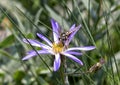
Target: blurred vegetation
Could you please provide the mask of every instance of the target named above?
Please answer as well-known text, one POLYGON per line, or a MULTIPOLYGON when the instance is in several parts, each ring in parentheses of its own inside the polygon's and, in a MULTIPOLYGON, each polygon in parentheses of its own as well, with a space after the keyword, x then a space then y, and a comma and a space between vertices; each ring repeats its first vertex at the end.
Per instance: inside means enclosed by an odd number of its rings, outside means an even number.
MULTIPOLYGON (((97 47, 94 51, 86 52, 80 57, 78 56, 84 63, 84 66, 80 66, 76 63, 67 59, 68 69, 68 74, 70 85, 120 85, 120 67, 119 69, 120 61, 120 5, 120 0, 0 0, 0 85, 64 85, 61 81, 61 77, 59 74, 60 71, 56 72, 51 72, 47 67, 46 64, 48 65, 51 69, 53 65, 53 57, 49 55, 45 56, 43 55, 31 59, 27 61, 22 61, 21 58, 25 56, 28 50, 33 48, 29 45, 23 43, 22 39, 27 38, 36 39, 41 41, 36 35, 37 32, 41 33, 47 37, 52 41, 52 33, 50 21, 51 18, 55 19, 61 26, 63 30, 68 30, 74 23, 78 25, 82 23, 82 27, 79 31, 75 36, 70 46, 82 46, 93 45, 97 47), (103 64, 101 68, 95 72, 89 73, 85 73, 90 67, 98 62, 100 58, 105 59, 105 64, 103 64), (75 72, 78 73, 76 76, 75 72), (43 62, 43 59, 46 63, 43 62)), ((34 49, 40 49, 39 47, 34 49)))

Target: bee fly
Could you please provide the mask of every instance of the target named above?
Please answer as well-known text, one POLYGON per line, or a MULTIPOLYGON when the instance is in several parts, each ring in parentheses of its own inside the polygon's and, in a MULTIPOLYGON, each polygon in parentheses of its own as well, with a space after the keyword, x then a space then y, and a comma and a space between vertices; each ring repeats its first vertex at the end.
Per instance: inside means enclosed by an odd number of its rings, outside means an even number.
POLYGON ((69 75, 77 75, 77 77, 80 73, 80 75, 83 74, 92 73, 98 71, 100 68, 101 70, 102 65, 106 62, 105 61, 102 57, 99 61, 98 63, 97 61, 97 63, 90 67, 88 71, 79 73, 80 72, 68 73, 65 74, 69 75))
POLYGON ((98 61, 100 62, 98 62, 92 66, 91 66, 87 72, 88 73, 96 72, 96 71, 100 69, 105 62, 106 61, 102 58, 98 61))
POLYGON ((63 42, 65 42, 68 38, 70 36, 71 32, 64 32, 60 34, 60 36, 59 40, 63 42))
POLYGON ((70 35, 72 35, 70 34, 74 32, 78 29, 77 28, 75 29, 74 30, 61 33, 60 36, 59 40, 64 44, 66 40, 67 41, 68 40, 70 35))

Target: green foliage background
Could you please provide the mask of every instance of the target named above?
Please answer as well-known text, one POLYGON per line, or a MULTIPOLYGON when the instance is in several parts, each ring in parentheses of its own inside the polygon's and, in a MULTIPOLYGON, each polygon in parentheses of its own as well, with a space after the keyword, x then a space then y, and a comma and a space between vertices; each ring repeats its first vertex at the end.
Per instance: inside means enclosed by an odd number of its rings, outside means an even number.
MULTIPOLYGON (((120 85, 120 67, 119 69, 120 61, 120 5, 120 0, 4 0, 0 0, 0 85, 63 85, 63 82, 61 80, 61 75, 59 75, 60 71, 56 72, 50 71, 49 68, 52 69, 53 63, 53 56, 47 55, 48 56, 41 55, 31 59, 27 61, 22 61, 21 58, 25 56, 27 51, 34 48, 29 45, 23 43, 22 39, 27 38, 36 39, 42 42, 36 35, 37 32, 41 33, 47 37, 52 41, 52 31, 50 21, 51 18, 55 19, 61 26, 63 30, 68 30, 73 23, 78 24, 76 25, 82 24, 82 28, 78 32, 71 43, 71 46, 83 46, 92 45, 97 46, 95 50, 88 52, 83 52, 83 56, 76 56, 84 62, 84 66, 80 66, 76 63, 68 59, 67 58, 68 70, 68 74, 70 85, 120 85), (90 67, 98 62, 100 58, 105 58, 105 63, 102 68, 96 71, 89 74, 85 73, 90 67), (77 72, 78 74, 73 73, 77 72)), ((40 49, 39 47, 34 49, 40 49)))

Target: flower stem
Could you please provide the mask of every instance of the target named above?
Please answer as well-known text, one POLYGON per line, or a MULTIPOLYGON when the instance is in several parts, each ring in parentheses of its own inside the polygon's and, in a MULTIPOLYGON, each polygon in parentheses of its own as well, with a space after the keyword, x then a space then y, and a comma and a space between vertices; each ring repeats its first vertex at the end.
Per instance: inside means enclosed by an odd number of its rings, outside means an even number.
POLYGON ((68 76, 64 73, 66 73, 67 66, 66 61, 66 57, 62 56, 61 55, 62 67, 62 71, 61 69, 63 80, 64 85, 70 85, 68 80, 68 76))

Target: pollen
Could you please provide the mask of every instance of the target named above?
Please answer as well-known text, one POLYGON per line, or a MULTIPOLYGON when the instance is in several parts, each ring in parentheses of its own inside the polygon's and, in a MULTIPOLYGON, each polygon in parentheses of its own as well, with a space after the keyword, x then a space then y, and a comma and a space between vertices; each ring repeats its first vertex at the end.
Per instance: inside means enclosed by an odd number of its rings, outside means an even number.
POLYGON ((62 42, 58 42, 60 43, 53 43, 52 50, 53 48, 53 50, 56 54, 62 52, 64 48, 64 44, 63 46, 62 42))

